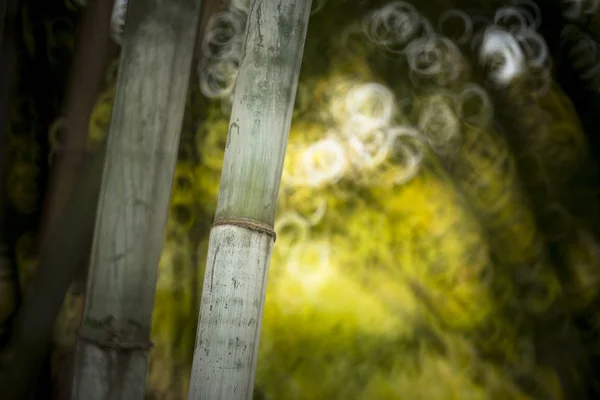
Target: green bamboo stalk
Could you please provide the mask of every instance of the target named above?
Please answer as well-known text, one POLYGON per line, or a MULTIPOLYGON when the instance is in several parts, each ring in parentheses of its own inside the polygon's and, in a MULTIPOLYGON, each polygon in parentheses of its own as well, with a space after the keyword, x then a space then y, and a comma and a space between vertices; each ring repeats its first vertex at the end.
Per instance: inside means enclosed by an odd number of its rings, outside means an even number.
POLYGON ((224 400, 252 399, 268 269, 275 237, 273 226, 283 165, 311 7, 311 0, 302 1, 288 0, 268 1, 252 0, 249 11, 245 36, 245 46, 235 90, 215 221, 211 230, 190 388, 189 399, 224 400))
POLYGON ((193 53, 199 19, 201 0, 131 0, 128 5, 119 73, 109 132, 90 266, 86 304, 77 344, 72 399, 90 400, 99 399, 132 400, 144 398, 150 344, 149 340, 157 270, 166 221, 193 53))

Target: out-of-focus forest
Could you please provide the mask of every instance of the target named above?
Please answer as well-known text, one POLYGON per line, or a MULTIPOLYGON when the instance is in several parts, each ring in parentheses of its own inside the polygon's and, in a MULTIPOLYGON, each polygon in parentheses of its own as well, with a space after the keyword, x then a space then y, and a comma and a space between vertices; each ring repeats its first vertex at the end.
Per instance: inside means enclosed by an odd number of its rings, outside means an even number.
MULTIPOLYGON (((440 0, 420 1, 313 0, 275 224, 277 235, 270 268, 256 379, 255 399, 409 399, 580 400, 600 398, 600 223, 598 167, 600 160, 600 0, 440 0)), ((108 133, 127 1, 7 0, 3 9, 0 55, 1 190, 0 225, 0 376, 11 368, 34 369, 31 399, 68 399, 74 346, 85 300, 86 276, 100 176, 97 160, 108 133), (48 342, 22 349, 33 331, 46 329, 48 342), (23 309, 25 298, 47 292, 39 310, 23 309), (81 211, 70 219, 61 218, 70 207, 81 211), (67 133, 78 138, 65 147, 67 133), (54 321, 53 303, 62 304, 54 321), (41 359, 39 366, 19 360, 41 359)), ((204 0, 157 283, 147 399, 187 399, 210 226, 214 217, 235 81, 243 49, 248 0, 204 0)))

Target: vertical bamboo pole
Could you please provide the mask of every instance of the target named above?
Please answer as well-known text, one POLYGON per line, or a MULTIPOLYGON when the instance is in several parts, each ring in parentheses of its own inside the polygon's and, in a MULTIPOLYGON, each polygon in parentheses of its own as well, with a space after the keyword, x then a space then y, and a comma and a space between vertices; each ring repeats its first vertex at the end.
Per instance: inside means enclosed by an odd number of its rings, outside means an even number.
POLYGON ((86 147, 90 117, 105 80, 106 72, 108 65, 111 41, 109 33, 112 12, 115 0, 87 0, 87 6, 84 11, 76 36, 77 44, 72 60, 63 108, 61 115, 66 118, 68 127, 65 148, 55 155, 46 196, 39 235, 42 247, 56 236, 56 229, 63 229, 58 220, 69 199, 71 193, 76 186, 88 155, 86 147))
POLYGON ((223 167, 220 191, 215 220, 210 234, 207 266, 205 274, 189 398, 211 400, 235 400, 252 398, 268 268, 275 236, 273 226, 282 171, 312 0, 252 0, 247 22, 244 52, 237 80, 223 167))
POLYGON ((196 36, 201 0, 129 0, 118 80, 111 120, 91 258, 85 311, 78 339, 72 398, 84 400, 104 399, 143 400, 148 365, 149 341, 157 270, 166 220, 196 36))

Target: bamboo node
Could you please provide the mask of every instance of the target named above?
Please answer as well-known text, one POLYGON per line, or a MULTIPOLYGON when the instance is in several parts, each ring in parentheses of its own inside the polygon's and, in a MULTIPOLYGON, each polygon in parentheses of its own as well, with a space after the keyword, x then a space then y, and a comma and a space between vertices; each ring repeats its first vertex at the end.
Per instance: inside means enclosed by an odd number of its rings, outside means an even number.
POLYGON ((153 343, 149 341, 121 341, 115 335, 108 340, 101 339, 87 335, 79 328, 77 331, 77 337, 81 340, 85 342, 89 343, 101 348, 110 349, 120 351, 147 350, 151 349, 153 347, 153 343))
POLYGON ((267 224, 254 220, 243 218, 219 218, 214 221, 212 226, 227 225, 231 225, 248 229, 264 233, 274 238, 274 242, 276 239, 276 233, 272 227, 267 224))

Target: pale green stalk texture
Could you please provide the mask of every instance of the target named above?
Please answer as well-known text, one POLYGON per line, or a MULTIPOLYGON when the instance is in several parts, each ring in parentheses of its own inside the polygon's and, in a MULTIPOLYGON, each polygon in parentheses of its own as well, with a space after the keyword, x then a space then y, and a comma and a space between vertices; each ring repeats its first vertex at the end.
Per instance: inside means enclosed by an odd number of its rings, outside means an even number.
POLYGON ((201 317, 198 330, 189 395, 189 399, 222 400, 239 400, 252 398, 259 341, 266 286, 266 280, 273 240, 268 234, 232 225, 219 225, 212 228, 209 244, 207 266, 202 294, 201 317))
POLYGON ((130 400, 143 399, 148 365, 148 350, 157 271, 166 221, 198 22, 201 0, 129 0, 117 88, 111 121, 92 251, 86 303, 77 352, 72 398, 84 400, 130 400))
POLYGON ((244 51, 237 80, 229 132, 226 147, 216 219, 221 225, 214 226, 211 231, 190 387, 189 398, 195 400, 243 400, 252 399, 269 263, 274 239, 267 231, 273 227, 279 188, 311 7, 311 1, 279 0, 252 0, 247 23, 244 51), (263 227, 257 230, 247 225, 248 221, 263 227))
POLYGON ((224 160, 216 218, 246 218, 272 225, 274 220, 287 140, 290 126, 312 0, 252 0, 250 7, 246 28, 244 51, 236 84, 228 137, 224 160))

